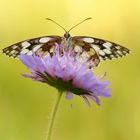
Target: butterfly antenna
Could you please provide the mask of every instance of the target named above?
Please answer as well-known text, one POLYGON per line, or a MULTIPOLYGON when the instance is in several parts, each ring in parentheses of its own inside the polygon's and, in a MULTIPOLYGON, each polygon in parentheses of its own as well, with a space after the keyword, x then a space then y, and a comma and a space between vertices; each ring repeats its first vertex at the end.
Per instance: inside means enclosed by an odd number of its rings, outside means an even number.
POLYGON ((93 19, 91 18, 87 18, 85 19, 74 26, 67 31, 69 32, 76 27, 82 23, 88 20, 93 19))
POLYGON ((46 20, 50 20, 51 21, 60 27, 66 32, 68 31, 62 26, 53 20, 49 18, 46 18, 46 20))

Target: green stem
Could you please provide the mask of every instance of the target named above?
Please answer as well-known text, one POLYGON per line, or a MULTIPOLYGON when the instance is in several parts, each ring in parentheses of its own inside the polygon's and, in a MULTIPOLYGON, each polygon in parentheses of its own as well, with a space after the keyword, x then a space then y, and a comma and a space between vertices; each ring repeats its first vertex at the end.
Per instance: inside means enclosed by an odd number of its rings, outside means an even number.
POLYGON ((57 97, 56 102, 52 111, 52 113, 49 126, 48 129, 47 140, 51 140, 52 133, 53 129, 53 127, 55 120, 56 114, 58 110, 60 102, 60 100, 62 96, 62 92, 59 92, 57 97))

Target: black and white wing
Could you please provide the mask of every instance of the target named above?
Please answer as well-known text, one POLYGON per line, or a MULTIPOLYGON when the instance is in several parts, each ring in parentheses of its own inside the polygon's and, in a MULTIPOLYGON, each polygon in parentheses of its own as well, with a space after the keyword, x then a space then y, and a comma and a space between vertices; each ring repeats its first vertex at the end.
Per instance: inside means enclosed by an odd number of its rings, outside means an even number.
POLYGON ((49 54, 47 53, 51 54, 53 51, 54 47, 56 47, 56 44, 61 44, 62 38, 59 36, 43 36, 45 37, 40 37, 27 40, 17 43, 3 49, 3 53, 4 53, 10 57, 16 58, 17 57, 21 54, 25 54, 30 55, 36 54, 43 55, 43 56, 49 54))
MULTIPOLYGON (((105 60, 110 59, 110 60, 114 58, 118 58, 123 56, 129 53, 129 49, 126 48, 115 43, 109 41, 96 38, 92 37, 84 36, 76 36, 72 39, 74 43, 75 44, 81 46, 83 50, 87 51, 88 52, 92 51, 93 52, 92 48, 93 49, 95 50, 94 54, 97 58, 98 55, 98 59, 101 60, 105 60), (97 53, 97 57, 96 55, 97 53)), ((90 54, 92 54, 91 52, 90 54)), ((91 55, 90 57, 92 57, 91 55)))

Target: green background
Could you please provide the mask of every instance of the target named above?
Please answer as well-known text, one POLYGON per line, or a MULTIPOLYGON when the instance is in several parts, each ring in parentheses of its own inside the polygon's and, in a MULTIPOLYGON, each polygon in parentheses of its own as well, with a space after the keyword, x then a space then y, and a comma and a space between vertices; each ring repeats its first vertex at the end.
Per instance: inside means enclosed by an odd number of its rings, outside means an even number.
MULTIPOLYGON (((52 23, 44 19, 47 17, 52 18, 68 29, 80 21, 88 17, 93 17, 93 20, 88 21, 76 28, 70 33, 73 35, 87 35, 105 39, 124 45, 131 50, 131 54, 121 59, 110 61, 102 62, 96 70, 96 73, 101 75, 107 71, 107 75, 105 79, 111 82, 110 87, 112 90, 112 98, 107 99, 101 98, 101 106, 99 107, 93 102, 91 108, 87 107, 82 98, 75 96, 73 100, 69 101, 63 96, 59 112, 56 119, 53 136, 53 140, 140 140, 140 58, 140 0, 58 0, 0 0, 0 49, 4 48, 17 42, 27 39, 47 35, 62 35, 64 34, 63 30, 52 23)), ((45 140, 51 110, 57 94, 57 90, 45 84, 34 82, 28 79, 23 78, 19 73, 28 73, 28 71, 23 64, 17 60, 9 58, 2 54, 0 54, 0 140, 45 140)))

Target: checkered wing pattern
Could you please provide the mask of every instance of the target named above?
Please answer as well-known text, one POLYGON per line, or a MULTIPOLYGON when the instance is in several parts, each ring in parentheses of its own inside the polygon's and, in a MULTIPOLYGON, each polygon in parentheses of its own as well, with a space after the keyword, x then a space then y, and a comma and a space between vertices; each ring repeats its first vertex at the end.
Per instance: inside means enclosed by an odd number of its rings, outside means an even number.
POLYGON ((19 56, 21 54, 33 55, 34 54, 40 55, 44 55, 51 54, 52 53, 55 46, 56 46, 56 42, 57 44, 61 44, 61 40, 62 40, 60 36, 45 36, 43 37, 42 37, 26 40, 15 44, 3 49, 3 54, 4 52, 7 56, 15 58, 19 56))
POLYGON ((109 41, 96 38, 92 37, 82 36, 76 36, 72 38, 74 39, 73 40, 77 45, 82 47, 82 49, 88 52, 90 53, 88 54, 91 54, 90 58, 91 56, 92 58, 93 53, 90 52, 95 52, 94 53, 94 54, 99 60, 106 60, 110 59, 110 60, 114 58, 118 58, 128 54, 129 53, 129 49, 126 48, 115 43, 109 41))

